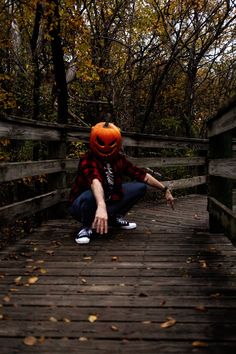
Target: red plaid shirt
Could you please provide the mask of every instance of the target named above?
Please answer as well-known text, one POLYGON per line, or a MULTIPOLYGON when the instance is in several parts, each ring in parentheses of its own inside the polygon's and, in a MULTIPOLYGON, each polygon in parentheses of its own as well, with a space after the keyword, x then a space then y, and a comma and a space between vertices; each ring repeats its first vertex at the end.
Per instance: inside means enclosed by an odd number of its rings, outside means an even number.
MULTIPOLYGON (((98 179, 101 183, 104 189, 105 195, 109 188, 106 177, 103 163, 94 156, 91 152, 87 152, 80 159, 76 178, 71 190, 69 198, 69 202, 71 203, 82 193, 90 188, 93 180, 98 179)), ((122 176, 127 175, 133 180, 143 182, 146 174, 146 171, 134 165, 129 161, 128 161, 124 155, 118 154, 115 159, 109 162, 113 171, 114 179, 114 184, 112 189, 110 192, 110 200, 119 200, 123 197, 122 186, 122 176)))

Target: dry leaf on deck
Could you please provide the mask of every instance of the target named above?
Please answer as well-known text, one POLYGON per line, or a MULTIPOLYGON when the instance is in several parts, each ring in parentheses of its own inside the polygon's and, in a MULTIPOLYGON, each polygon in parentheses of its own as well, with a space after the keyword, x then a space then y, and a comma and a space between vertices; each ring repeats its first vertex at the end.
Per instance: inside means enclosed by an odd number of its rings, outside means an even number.
POLYGON ((207 347, 208 345, 208 343, 200 341, 194 341, 193 343, 192 341, 192 346, 195 347, 207 347))
POLYGON ((52 322, 57 322, 58 320, 54 317, 52 316, 48 319, 52 322))
POLYGON ((110 259, 113 261, 117 261, 118 259, 118 257, 116 256, 114 256, 110 259))
POLYGON ((198 306, 197 307, 196 305, 195 310, 203 312, 206 312, 207 310, 207 308, 205 306, 201 305, 198 306))
POLYGON ((114 331, 118 331, 119 330, 117 326, 113 325, 111 325, 111 330, 114 331))
POLYGON ((32 284, 31 285, 36 283, 38 281, 38 277, 37 276, 33 276, 28 279, 28 284, 32 284))
POLYGON ((90 256, 85 256, 84 255, 83 260, 92 260, 92 257, 90 256))
POLYGON ((89 315, 88 319, 90 323, 91 322, 92 323, 96 321, 97 319, 97 315, 89 315))
POLYGON ((10 302, 11 299, 10 296, 7 295, 3 297, 3 301, 6 302, 10 302))
POLYGON ((203 268, 207 268, 207 264, 205 260, 199 260, 200 267, 203 268))
POLYGON ((84 342, 84 341, 88 341, 88 338, 84 337, 79 337, 79 341, 84 342))
POLYGON ((42 274, 46 274, 47 272, 47 270, 43 268, 40 268, 40 273, 42 274))
POLYGON ((36 338, 32 336, 28 336, 24 338, 23 343, 28 346, 32 346, 36 344, 37 342, 37 338, 36 338))
POLYGON ((15 284, 18 285, 21 283, 22 277, 23 276, 18 276, 18 277, 14 279, 15 284))
POLYGON ((163 328, 168 328, 176 324, 177 321, 173 318, 171 317, 167 317, 167 320, 163 323, 160 324, 160 327, 163 328))
POLYGON ((63 318, 63 321, 67 323, 70 323, 71 321, 71 320, 67 318, 63 318))

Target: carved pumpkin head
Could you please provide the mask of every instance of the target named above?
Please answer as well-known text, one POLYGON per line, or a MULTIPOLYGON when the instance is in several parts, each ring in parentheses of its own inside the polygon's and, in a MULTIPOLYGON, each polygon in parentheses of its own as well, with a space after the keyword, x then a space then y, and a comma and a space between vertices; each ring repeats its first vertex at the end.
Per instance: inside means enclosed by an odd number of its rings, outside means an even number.
POLYGON ((114 157, 119 151, 121 147, 121 136, 120 129, 112 123, 105 122, 101 122, 93 126, 91 130, 90 137, 90 148, 98 157, 106 159, 110 159, 114 157))

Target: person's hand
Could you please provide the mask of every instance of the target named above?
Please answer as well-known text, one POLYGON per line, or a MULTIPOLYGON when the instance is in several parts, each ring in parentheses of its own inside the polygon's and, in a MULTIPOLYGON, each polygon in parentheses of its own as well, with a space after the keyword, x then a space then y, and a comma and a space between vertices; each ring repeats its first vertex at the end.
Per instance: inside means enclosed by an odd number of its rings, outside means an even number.
POLYGON ((108 216, 106 208, 106 207, 105 203, 104 205, 98 205, 95 215, 94 222, 93 220, 92 228, 96 230, 97 233, 102 234, 107 233, 108 231, 108 216))
POLYGON ((170 190, 168 188, 165 193, 165 197, 168 205, 170 205, 170 206, 174 211, 174 197, 172 195, 170 190))

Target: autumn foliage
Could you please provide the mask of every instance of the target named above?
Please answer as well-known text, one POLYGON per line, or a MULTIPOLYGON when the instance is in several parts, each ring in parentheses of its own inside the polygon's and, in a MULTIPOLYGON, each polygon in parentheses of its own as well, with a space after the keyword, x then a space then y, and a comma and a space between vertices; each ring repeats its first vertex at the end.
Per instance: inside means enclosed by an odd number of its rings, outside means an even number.
POLYGON ((69 122, 76 124, 91 125, 101 120, 103 113, 111 112, 114 120, 122 129, 176 135, 204 135, 206 119, 214 114, 222 104, 234 95, 236 85, 235 78, 235 26, 236 16, 233 1, 227 0, 146 0, 103 0, 99 1, 47 0, 34 0, 25 2, 1 1, 0 10, 1 29, 0 36, 0 98, 1 112, 38 120, 69 122))

